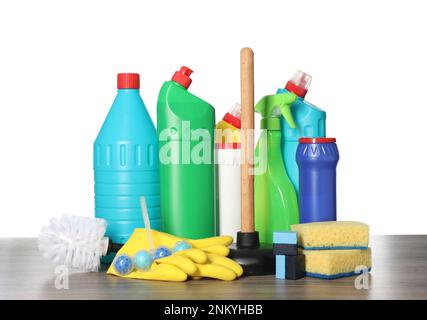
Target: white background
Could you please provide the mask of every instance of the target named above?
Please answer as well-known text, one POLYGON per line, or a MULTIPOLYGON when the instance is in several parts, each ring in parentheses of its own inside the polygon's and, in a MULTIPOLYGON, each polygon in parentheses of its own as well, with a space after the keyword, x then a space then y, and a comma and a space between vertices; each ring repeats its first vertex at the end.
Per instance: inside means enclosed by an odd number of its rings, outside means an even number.
POLYGON ((141 94, 154 121, 157 96, 160 87, 182 64, 194 69, 191 91, 215 106, 218 120, 239 97, 239 49, 244 46, 251 46, 255 53, 256 100, 275 91, 283 86, 296 69, 304 70, 313 76, 312 85, 306 99, 327 110, 327 134, 337 138, 341 159, 338 165, 338 216, 340 220, 356 220, 369 223, 373 234, 427 233, 426 156, 426 129, 427 104, 425 100, 427 65, 427 9, 424 1, 234 1, 138 1, 16 1, 1 1, 0 11, 0 236, 36 236, 39 230, 51 217, 65 213, 92 216, 93 212, 92 144, 116 94, 116 72, 141 72, 141 94))

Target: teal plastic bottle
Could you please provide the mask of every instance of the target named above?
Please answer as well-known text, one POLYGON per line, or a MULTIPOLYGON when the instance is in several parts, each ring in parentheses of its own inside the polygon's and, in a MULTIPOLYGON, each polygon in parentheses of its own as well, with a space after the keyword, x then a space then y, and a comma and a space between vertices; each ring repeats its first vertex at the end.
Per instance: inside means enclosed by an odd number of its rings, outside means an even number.
POLYGON ((93 159, 95 186, 95 216, 107 220, 107 230, 106 234, 113 242, 122 244, 126 242, 135 228, 139 228, 144 226, 139 200, 140 196, 145 196, 150 219, 151 227, 160 231, 161 224, 159 204, 159 196, 160 190, 159 181, 158 145, 155 127, 148 113, 139 93, 139 75, 134 73, 124 73, 118 75, 118 93, 94 143, 93 159))
POLYGON ((291 79, 287 83, 285 87, 277 90, 277 93, 284 93, 291 92, 298 96, 298 100, 291 105, 291 112, 296 125, 296 128, 291 128, 285 119, 281 117, 281 128, 282 134, 281 149, 287 173, 297 193, 299 192, 299 171, 296 159, 296 152, 299 142, 299 138, 304 137, 326 137, 326 112, 305 100, 304 99, 311 82, 311 76, 303 72, 298 70, 291 79))
POLYGON ((157 126, 158 130, 161 189, 161 208, 163 224, 163 231, 181 237, 197 239, 216 236, 214 161, 214 140, 215 110, 210 104, 189 92, 188 89, 192 81, 190 77, 192 70, 183 66, 179 71, 175 72, 171 80, 164 83, 159 92, 157 107, 157 126))

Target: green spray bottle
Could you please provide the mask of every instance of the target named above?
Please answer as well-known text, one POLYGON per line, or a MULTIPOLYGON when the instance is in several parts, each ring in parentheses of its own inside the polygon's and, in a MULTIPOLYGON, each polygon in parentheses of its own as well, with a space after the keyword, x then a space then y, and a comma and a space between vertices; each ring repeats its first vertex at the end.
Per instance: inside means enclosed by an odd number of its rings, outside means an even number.
POLYGON ((255 106, 255 111, 262 115, 261 124, 261 134, 255 150, 255 175, 254 179, 255 205, 255 225, 260 237, 260 242, 271 244, 273 239, 273 232, 279 230, 283 231, 290 230, 290 225, 299 223, 298 201, 295 190, 287 174, 281 152, 281 134, 280 117, 283 116, 290 128, 295 128, 295 123, 290 110, 290 105, 297 100, 297 96, 291 93, 264 96, 255 106))
POLYGON ((164 83, 159 93, 157 105, 157 127, 159 142, 160 181, 160 207, 162 218, 162 231, 181 237, 197 239, 215 236, 216 227, 215 223, 214 154, 214 139, 215 111, 212 105, 187 91, 192 81, 190 77, 192 70, 183 66, 179 71, 175 72, 171 80, 164 83))

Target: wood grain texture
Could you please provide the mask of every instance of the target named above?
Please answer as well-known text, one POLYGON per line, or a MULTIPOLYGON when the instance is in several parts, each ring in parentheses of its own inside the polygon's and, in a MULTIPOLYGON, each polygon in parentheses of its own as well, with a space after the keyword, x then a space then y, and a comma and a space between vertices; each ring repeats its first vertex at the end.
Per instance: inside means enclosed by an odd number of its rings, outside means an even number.
POLYGON ((324 280, 305 278, 297 281, 277 280, 272 276, 245 277, 231 282, 205 279, 176 283, 141 280, 130 280, 108 275, 103 272, 70 275, 69 290, 57 290, 54 286, 55 276, 53 266, 41 257, 37 248, 37 240, 33 238, 0 239, 0 299, 427 299, 427 235, 410 235, 406 236, 378 236, 370 238, 373 252, 373 268, 370 278, 370 288, 366 290, 356 290, 354 284, 355 277, 332 280, 324 280))
POLYGON ((241 232, 254 232, 254 178, 253 174, 254 152, 254 65, 254 55, 252 49, 248 48, 243 48, 240 53, 241 87, 241 105, 242 109, 241 120, 241 134, 242 138, 241 151, 242 162, 241 163, 241 232))

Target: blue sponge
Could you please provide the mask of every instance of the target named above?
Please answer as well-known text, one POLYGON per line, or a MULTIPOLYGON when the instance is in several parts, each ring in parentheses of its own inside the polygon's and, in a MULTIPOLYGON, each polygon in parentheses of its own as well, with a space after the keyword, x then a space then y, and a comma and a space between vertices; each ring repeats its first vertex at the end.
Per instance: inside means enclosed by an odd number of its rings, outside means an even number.
MULTIPOLYGON (((359 272, 348 272, 330 275, 315 273, 306 272, 306 276, 309 277, 317 278, 321 279, 330 280, 341 278, 348 277, 361 274, 362 272, 363 274, 363 270, 359 272)), ((367 271, 370 272, 372 268, 368 268, 367 271)))
POLYGON ((285 276, 286 264, 285 266, 286 260, 286 256, 282 255, 276 255, 276 278, 279 279, 285 279, 286 275, 285 276))
POLYGON ((297 244, 298 238, 298 233, 294 231, 275 231, 277 232, 273 232, 273 243, 276 244, 297 244))

